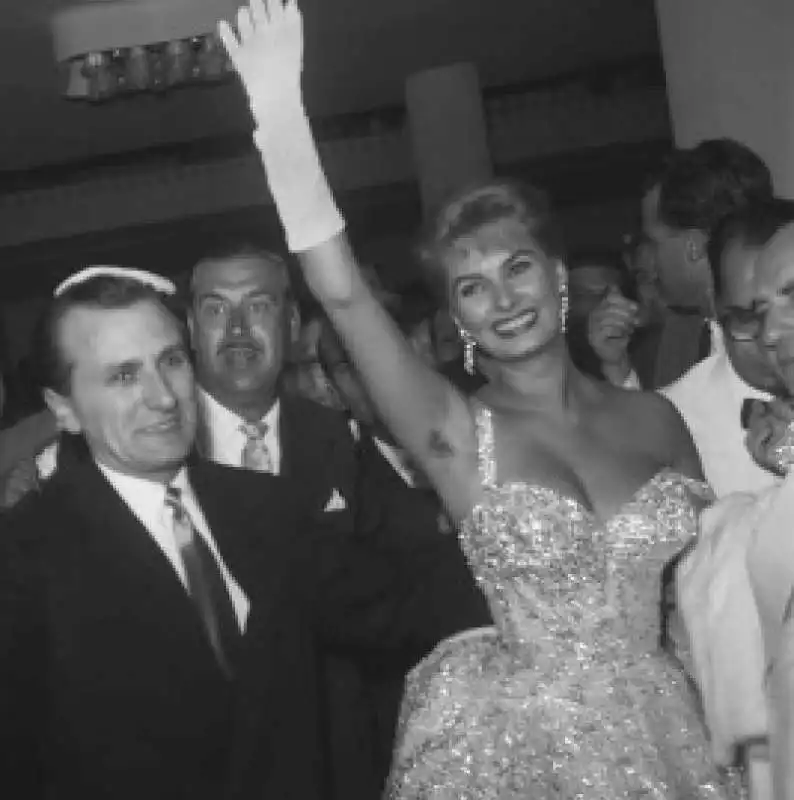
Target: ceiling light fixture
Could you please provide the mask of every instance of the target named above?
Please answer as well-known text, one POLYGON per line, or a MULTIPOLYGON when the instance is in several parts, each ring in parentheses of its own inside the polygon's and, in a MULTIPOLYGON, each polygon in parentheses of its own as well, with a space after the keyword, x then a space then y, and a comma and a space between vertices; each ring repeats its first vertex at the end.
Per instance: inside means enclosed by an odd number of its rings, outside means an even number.
POLYGON ((66 4, 53 15, 51 23, 55 56, 63 71, 64 95, 70 99, 100 102, 140 92, 160 93, 176 87, 221 82, 233 74, 225 52, 215 32, 217 21, 222 18, 233 19, 241 0, 83 0, 83 2, 66 4))

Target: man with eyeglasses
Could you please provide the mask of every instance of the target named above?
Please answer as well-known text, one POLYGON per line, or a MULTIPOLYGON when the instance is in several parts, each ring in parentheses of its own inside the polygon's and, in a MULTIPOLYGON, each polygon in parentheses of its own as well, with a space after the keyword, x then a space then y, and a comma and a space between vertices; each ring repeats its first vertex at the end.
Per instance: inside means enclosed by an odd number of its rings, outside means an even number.
MULTIPOLYGON (((723 326, 730 336, 731 366, 748 381, 770 377, 753 354, 763 351, 778 380, 768 385, 776 399, 769 403, 756 403, 747 419, 746 448, 756 462, 766 468, 767 484, 756 491, 742 491, 725 496, 703 513, 695 546, 682 560, 677 571, 678 601, 688 640, 690 673, 699 690, 716 762, 727 765, 742 761, 768 772, 770 763, 775 797, 790 797, 794 779, 791 756, 794 739, 794 543, 790 532, 794 510, 794 412, 790 403, 794 390, 794 212, 790 201, 776 201, 771 208, 756 209, 757 216, 723 233, 722 278, 726 278, 730 243, 738 238, 748 249, 774 228, 752 265, 751 304, 723 302, 723 326)), ((715 404, 718 390, 730 391, 726 383, 706 387, 715 404)), ((738 458, 726 466, 737 470, 744 464, 738 458)), ((727 396, 722 402, 728 406, 733 400, 727 396)), ((748 297, 743 290, 737 300, 748 297)))
POLYGON ((753 304, 756 260, 761 250, 780 229, 794 220, 794 203, 780 198, 755 203, 743 210, 724 219, 711 234, 708 244, 708 261, 711 266, 716 310, 725 345, 696 365, 663 392, 677 407, 690 430, 702 460, 705 475, 718 497, 737 491, 754 491, 770 485, 775 476, 755 462, 747 450, 741 418, 743 402, 749 398, 767 400, 784 392, 779 377, 771 365, 763 343, 759 339, 763 319, 753 304))

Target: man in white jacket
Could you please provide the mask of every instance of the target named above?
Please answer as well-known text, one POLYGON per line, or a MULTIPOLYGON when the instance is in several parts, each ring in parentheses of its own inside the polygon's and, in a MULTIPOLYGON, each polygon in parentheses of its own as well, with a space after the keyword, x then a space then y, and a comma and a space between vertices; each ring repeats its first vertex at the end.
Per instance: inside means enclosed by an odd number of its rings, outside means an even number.
MULTIPOLYGON (((707 723, 711 731, 715 757, 722 763, 729 763, 738 745, 753 737, 769 735, 776 796, 787 797, 787 787, 794 787, 794 761, 791 757, 794 684, 794 631, 790 623, 794 580, 794 539, 791 535, 791 522, 794 517, 794 477, 789 470, 794 461, 794 410, 789 399, 782 398, 758 408, 749 421, 747 448, 752 457, 766 468, 775 484, 754 493, 737 493, 724 498, 703 515, 700 541, 678 570, 679 600, 691 642, 691 670, 702 694, 707 723)), ((794 393, 794 304, 791 297, 794 280, 794 224, 787 225, 774 236, 758 258, 753 307, 758 321, 758 335, 790 399, 794 393)))
POLYGON ((719 343, 712 354, 694 366, 677 381, 662 391, 678 409, 691 433, 702 461, 705 476, 718 498, 737 491, 756 491, 772 485, 773 477, 753 460, 745 447, 741 418, 742 405, 747 398, 767 400, 783 391, 781 379, 770 363, 765 347, 758 340, 760 321, 753 311, 756 265, 763 247, 784 226, 794 221, 794 202, 776 199, 755 204, 723 220, 712 234, 708 244, 709 260, 712 269, 715 305, 718 323, 713 323, 713 338, 719 343))

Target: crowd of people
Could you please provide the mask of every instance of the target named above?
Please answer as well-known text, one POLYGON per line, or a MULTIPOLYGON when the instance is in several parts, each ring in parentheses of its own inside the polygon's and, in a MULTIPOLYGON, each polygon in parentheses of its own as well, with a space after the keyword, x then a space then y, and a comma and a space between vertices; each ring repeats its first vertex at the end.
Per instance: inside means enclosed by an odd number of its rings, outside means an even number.
POLYGON ((742 143, 718 138, 675 153, 648 181, 641 205, 642 229, 609 252, 568 253, 545 193, 503 178, 468 188, 447 201, 426 228, 420 251, 429 289, 390 294, 357 259, 317 154, 302 99, 303 22, 294 0, 254 0, 219 32, 247 93, 256 128, 254 137, 290 250, 316 305, 300 308, 290 260, 250 242, 232 240, 200 258, 184 288, 143 269, 89 266, 56 287, 31 343, 31 372, 44 401, 12 416, 0 433, 0 751, 4 786, 17 797, 351 800, 442 798, 740 798, 746 791, 742 760, 749 744, 767 742, 776 798, 793 797, 794 557, 786 532, 794 506, 789 470, 794 460, 794 203, 776 196, 768 166, 742 143))

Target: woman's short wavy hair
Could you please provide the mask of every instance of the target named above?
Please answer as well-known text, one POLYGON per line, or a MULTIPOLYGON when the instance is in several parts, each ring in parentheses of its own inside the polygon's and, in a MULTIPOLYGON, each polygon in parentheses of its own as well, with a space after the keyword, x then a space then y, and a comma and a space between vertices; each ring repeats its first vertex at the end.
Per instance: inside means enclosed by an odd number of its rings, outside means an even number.
POLYGON ((562 258, 564 254, 559 223, 546 193, 536 187, 513 180, 493 180, 466 189, 453 197, 444 204, 426 227, 419 248, 419 257, 437 294, 446 300, 447 282, 443 266, 443 256, 463 239, 472 236, 489 224, 505 220, 519 222, 549 257, 562 258))

